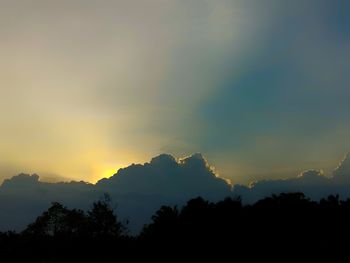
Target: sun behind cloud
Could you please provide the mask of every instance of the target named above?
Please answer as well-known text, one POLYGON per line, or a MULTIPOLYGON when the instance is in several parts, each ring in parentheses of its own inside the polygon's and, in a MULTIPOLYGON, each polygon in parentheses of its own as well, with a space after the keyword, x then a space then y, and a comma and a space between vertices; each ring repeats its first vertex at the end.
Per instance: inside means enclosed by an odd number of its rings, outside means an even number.
POLYGON ((102 178, 108 178, 112 176, 117 173, 118 169, 112 168, 108 168, 110 169, 107 169, 101 174, 102 178))

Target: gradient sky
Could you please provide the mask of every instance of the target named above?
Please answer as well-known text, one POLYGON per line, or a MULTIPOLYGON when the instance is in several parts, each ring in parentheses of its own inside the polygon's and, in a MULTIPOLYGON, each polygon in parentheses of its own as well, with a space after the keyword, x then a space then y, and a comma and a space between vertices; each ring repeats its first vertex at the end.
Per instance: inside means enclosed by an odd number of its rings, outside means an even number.
POLYGON ((292 176, 305 169, 318 168, 329 171, 350 147, 350 1, 344 0, 278 0, 136 0, 62 0, 58 1, 38 0, 29 1, 11 0, 0 0, 0 179, 22 172, 39 173, 46 180, 83 180, 93 182, 131 163, 145 162, 155 155, 166 152, 179 157, 195 152, 202 152, 222 176, 231 178, 234 183, 246 183, 254 180, 292 176))

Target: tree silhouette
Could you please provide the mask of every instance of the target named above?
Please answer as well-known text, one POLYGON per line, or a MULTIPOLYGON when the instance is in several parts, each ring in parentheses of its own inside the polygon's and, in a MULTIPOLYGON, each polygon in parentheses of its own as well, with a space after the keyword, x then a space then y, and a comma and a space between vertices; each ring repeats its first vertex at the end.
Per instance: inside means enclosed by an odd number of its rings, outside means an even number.
POLYGON ((59 235, 64 236, 79 235, 86 231, 86 222, 87 224, 85 213, 81 210, 75 210, 77 209, 70 210, 65 207, 60 203, 54 202, 50 208, 37 218, 35 222, 29 225, 24 232, 24 234, 30 234, 40 236, 55 236, 59 235))
POLYGON ((312 259, 338 255, 346 252, 350 243, 350 200, 340 200, 339 195, 333 195, 316 202, 307 198, 301 193, 284 193, 262 199, 251 205, 243 205, 240 198, 227 198, 216 203, 207 201, 200 197, 190 200, 182 207, 162 206, 154 215, 150 224, 146 225, 140 235, 135 237, 127 235, 126 227, 118 221, 111 204, 109 196, 92 204, 91 209, 85 213, 81 210, 65 208, 62 204, 55 203, 20 234, 12 232, 0 233, 0 250, 2 262, 112 262, 124 259, 129 261, 140 260, 146 261, 169 260, 181 260, 193 258, 198 261, 213 258, 217 261, 226 261, 231 256, 236 259, 240 256, 250 257, 256 255, 270 259, 287 255, 289 259, 294 255, 312 256, 312 259))
POLYGON ((89 225, 89 230, 90 234, 94 237, 120 237, 126 230, 124 226, 119 222, 118 223, 117 217, 114 213, 113 209, 111 207, 111 201, 109 196, 105 195, 103 200, 98 201, 92 204, 92 209, 87 213, 87 217, 89 225))
POLYGON ((149 225, 145 226, 141 234, 141 238, 153 239, 154 238, 165 239, 174 238, 174 237, 178 231, 179 225, 178 218, 179 220, 179 212, 177 207, 162 206, 156 213, 152 218, 153 223, 149 225))

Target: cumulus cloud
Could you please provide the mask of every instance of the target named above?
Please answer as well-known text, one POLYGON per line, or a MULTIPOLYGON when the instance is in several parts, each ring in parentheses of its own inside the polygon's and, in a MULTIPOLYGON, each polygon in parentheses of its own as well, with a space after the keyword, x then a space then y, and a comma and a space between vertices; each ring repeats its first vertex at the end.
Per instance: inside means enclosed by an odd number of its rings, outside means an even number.
POLYGON ((21 229, 49 206, 51 201, 58 201, 70 207, 78 207, 86 210, 92 202, 99 199, 105 193, 109 193, 116 204, 116 211, 121 218, 130 220, 130 230, 134 233, 140 230, 143 225, 148 222, 155 211, 162 205, 183 205, 188 199, 200 196, 213 201, 229 196, 241 196, 243 203, 253 203, 260 199, 273 194, 296 192, 302 192, 307 196, 316 200, 332 194, 339 194, 341 198, 349 198, 350 176, 350 156, 346 155, 332 175, 327 177, 321 170, 307 170, 292 178, 287 179, 255 181, 249 185, 236 185, 232 186, 225 180, 217 176, 204 157, 197 153, 184 158, 177 159, 168 154, 161 154, 145 164, 133 164, 117 172, 114 176, 100 180, 94 185, 83 182, 55 183, 42 182, 38 175, 21 174, 10 179, 5 180, 0 188, 0 230, 21 229))
POLYGON ((163 204, 181 205, 189 199, 199 196, 212 200, 217 200, 230 195, 232 186, 215 174, 204 157, 199 153, 177 160, 172 156, 164 153, 152 159, 149 163, 141 164, 134 164, 118 171, 115 175, 108 179, 102 179, 95 185, 83 182, 53 183, 41 182, 38 175, 20 174, 4 181, 0 189, 0 229, 21 229, 49 206, 50 202, 55 201, 61 202, 71 207, 88 208, 89 204, 98 199, 105 193, 109 193, 117 205, 117 211, 120 216, 131 221, 131 230, 135 231, 140 229, 150 218, 153 213, 163 204))
POLYGON ((236 185, 233 188, 233 193, 242 197, 244 202, 251 203, 255 202, 260 199, 273 194, 278 194, 284 192, 286 193, 291 192, 302 192, 309 197, 316 200, 331 194, 339 194, 341 198, 349 198, 350 196, 349 192, 350 182, 350 156, 348 153, 334 171, 331 177, 326 177, 323 173, 323 171, 317 170, 308 170, 303 172, 294 178, 279 180, 265 180, 254 182, 248 186, 236 185))
POLYGON ((62 192, 75 191, 79 192, 91 190, 93 185, 82 181, 80 182, 73 181, 69 182, 50 183, 44 182, 39 181, 39 175, 35 174, 30 175, 22 173, 9 179, 5 179, 0 189, 3 192, 14 194, 18 194, 29 193, 33 194, 38 193, 48 193, 52 195, 57 193, 62 195, 62 192))
POLYGON ((49 207, 51 202, 56 201, 64 203, 72 207, 80 207, 84 209, 88 208, 92 200, 99 198, 92 189, 93 185, 84 182, 48 183, 39 181, 39 176, 35 174, 31 175, 27 174, 20 174, 4 181, 0 188, 0 230, 11 230, 13 229, 20 230, 32 221, 48 207, 49 207))
POLYGON ((258 181, 253 183, 248 186, 237 185, 233 187, 233 193, 242 197, 244 202, 248 203, 252 203, 264 197, 274 194, 293 192, 303 192, 308 196, 315 199, 321 198, 332 193, 329 188, 323 188, 330 185, 330 179, 323 175, 322 171, 314 170, 309 170, 302 173, 294 178, 281 180, 266 180, 258 181))
POLYGON ((316 165, 328 170, 333 166, 327 161, 341 151, 349 149, 349 139, 350 129, 348 122, 350 109, 347 101, 349 97, 349 74, 350 66, 348 62, 350 57, 349 46, 350 42, 349 19, 350 5, 348 1, 336 0, 331 2, 325 1, 271 1, 267 4, 257 0, 253 5, 260 14, 265 13, 265 18, 260 22, 261 27, 253 45, 242 51, 243 56, 232 60, 226 59, 227 74, 213 92, 198 108, 196 119, 200 122, 194 129, 190 141, 201 146, 201 150, 217 156, 213 160, 218 167, 224 167, 223 171, 230 173, 238 171, 235 177, 242 183, 269 178, 280 179, 280 172, 272 173, 274 171, 286 171, 290 177, 297 173, 298 166, 303 169, 316 165), (302 148, 305 154, 299 153, 302 148), (287 150, 288 158, 284 157, 287 150))
MULTIPOLYGON (((75 179, 95 181, 105 166, 121 167, 131 161, 142 162, 161 149, 173 149, 179 147, 178 153, 200 151, 208 153, 222 171, 243 183, 264 178, 270 170, 289 169, 289 175, 295 175, 295 167, 308 167, 316 156, 322 164, 331 154, 350 147, 348 140, 350 129, 346 124, 349 117, 349 39, 349 4, 345 1, 306 1, 268 0, 268 4, 261 1, 223 0, 164 1, 158 0, 139 1, 121 0, 108 1, 62 0, 58 2, 34 0, 27 4, 19 0, 0 0, 0 81, 1 88, 0 107, 0 127, 1 131, 0 152, 4 164, 0 165, 0 175, 12 174, 22 169, 44 173, 55 173, 75 179), (287 148, 289 152, 288 168, 281 153, 287 148), (299 148, 308 148, 310 153, 300 157, 299 148), (264 164, 266 173, 260 172, 264 164), (117 159, 119 164, 109 163, 117 159)), ((276 174, 269 174, 269 178, 279 178, 276 174)))
POLYGON ((132 165, 126 168, 119 170, 117 174, 108 179, 103 179, 98 182, 96 186, 99 189, 108 191, 112 190, 117 193, 137 193, 152 194, 175 197, 188 198, 196 196, 202 196, 206 198, 213 199, 222 198, 230 194, 230 185, 224 179, 217 177, 207 162, 201 154, 197 153, 185 158, 177 160, 172 156, 167 154, 163 154, 153 158, 150 162, 143 165, 132 165))
MULTIPOLYGON (((124 167, 115 163, 110 164, 109 160, 116 160, 124 165, 132 162, 143 162, 167 145, 179 146, 172 141, 179 139, 186 147, 190 142, 184 139, 186 132, 193 122, 191 116, 195 106, 209 95, 222 70, 227 55, 240 54, 239 47, 246 44, 247 35, 254 35, 254 12, 247 10, 240 1, 215 0, 196 0, 190 1, 166 0, 132 1, 128 0, 98 1, 83 0, 51 2, 35 0, 28 5, 19 0, 0 0, 0 83, 2 92, 0 98, 0 127, 1 131, 0 152, 4 163, 13 165, 8 175, 22 169, 44 173, 55 173, 77 180, 82 179, 95 182, 104 166, 124 167), (28 153, 23 153, 24 146, 32 158, 28 158, 28 153), (86 169, 76 169, 72 167, 83 167, 86 169)), ((195 151, 202 150, 196 146, 195 151)), ((187 146, 185 151, 190 152, 187 146)))
POLYGON ((334 170, 333 175, 333 180, 337 183, 341 183, 350 184, 350 157, 349 153, 345 155, 344 159, 340 162, 338 167, 334 170))

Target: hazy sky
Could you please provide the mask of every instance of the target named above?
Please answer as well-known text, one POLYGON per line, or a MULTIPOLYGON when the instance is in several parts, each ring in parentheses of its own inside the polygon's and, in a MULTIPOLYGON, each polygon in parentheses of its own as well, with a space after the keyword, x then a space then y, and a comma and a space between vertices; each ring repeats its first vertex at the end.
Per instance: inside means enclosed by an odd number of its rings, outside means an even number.
POLYGON ((9 177, 20 172, 36 172, 47 178, 95 181, 130 163, 146 162, 155 155, 166 151, 180 157, 195 152, 202 152, 222 175, 231 179, 235 183, 243 183, 264 178, 286 177, 310 168, 331 169, 350 146, 350 1, 344 0, 236 0, 99 0, 24 1, 20 0, 0 0, 0 178, 9 177))

